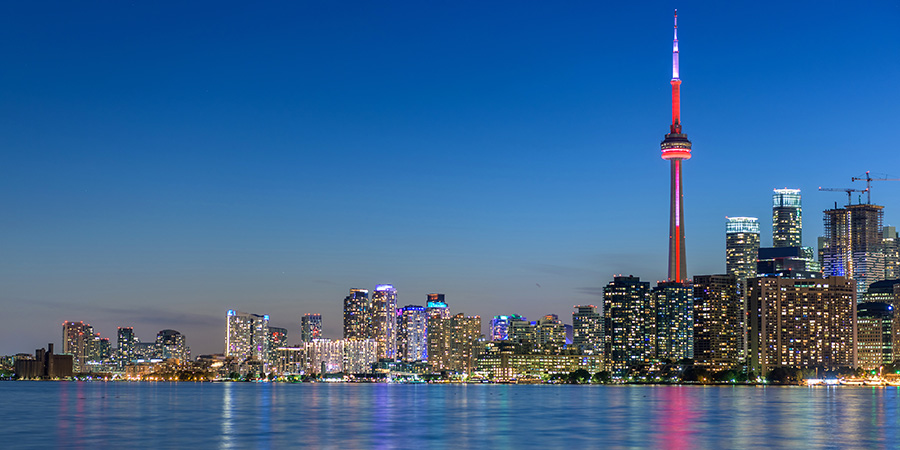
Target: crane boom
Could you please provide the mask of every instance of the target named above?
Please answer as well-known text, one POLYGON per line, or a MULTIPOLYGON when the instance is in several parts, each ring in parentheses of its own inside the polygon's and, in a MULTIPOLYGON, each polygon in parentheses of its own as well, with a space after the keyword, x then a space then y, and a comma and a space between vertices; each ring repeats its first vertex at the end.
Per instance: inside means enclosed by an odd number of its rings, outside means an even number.
POLYGON ((900 181, 900 178, 890 178, 884 177, 872 178, 870 175, 870 171, 866 171, 865 178, 859 177, 851 177, 851 181, 866 181, 866 187, 865 192, 867 192, 867 204, 871 204, 871 181, 875 180, 886 181, 900 181))
POLYGON ((868 189, 862 190, 855 189, 851 188, 827 188, 819 187, 818 190, 823 191, 846 192, 848 196, 848 205, 852 204, 852 192, 858 192, 862 193, 868 191, 868 189))

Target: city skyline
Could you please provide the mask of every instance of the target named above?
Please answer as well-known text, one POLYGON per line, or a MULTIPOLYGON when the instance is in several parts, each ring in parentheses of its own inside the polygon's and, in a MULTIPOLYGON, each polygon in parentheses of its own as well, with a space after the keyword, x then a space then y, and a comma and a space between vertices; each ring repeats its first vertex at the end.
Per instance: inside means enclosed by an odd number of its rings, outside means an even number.
MULTIPOLYGON (((423 305, 427 293, 443 292, 452 312, 490 319, 494 315, 568 316, 573 305, 601 304, 600 291, 618 273, 650 281, 666 279, 667 164, 659 161, 658 144, 670 111, 669 75, 672 9, 679 8, 684 125, 701 156, 685 166, 688 276, 725 273, 725 216, 760 217, 760 247, 771 247, 771 197, 773 188, 800 188, 804 212, 803 245, 814 247, 823 230, 822 211, 846 203, 841 192, 815 192, 819 186, 865 188, 849 178, 893 168, 893 125, 900 99, 893 81, 900 72, 900 8, 887 2, 861 9, 803 5, 707 5, 660 2, 651 5, 414 5, 297 5, 290 7, 223 5, 210 15, 208 5, 186 5, 176 14, 159 5, 76 6, 12 5, 2 35, 10 69, 1 74, 6 96, 2 129, 6 158, 0 191, 5 210, 0 302, 15 313, 4 318, 0 355, 27 351, 58 335, 61 321, 87 321, 106 338, 119 327, 132 327, 143 342, 164 328, 181 330, 195 354, 223 352, 224 312, 232 309, 269 315, 297 343, 303 314, 322 314, 324 337, 341 337, 341 302, 349 288, 397 287, 397 306, 423 305)), ((884 225, 900 223, 900 182, 874 182, 871 202, 884 206, 884 225)))

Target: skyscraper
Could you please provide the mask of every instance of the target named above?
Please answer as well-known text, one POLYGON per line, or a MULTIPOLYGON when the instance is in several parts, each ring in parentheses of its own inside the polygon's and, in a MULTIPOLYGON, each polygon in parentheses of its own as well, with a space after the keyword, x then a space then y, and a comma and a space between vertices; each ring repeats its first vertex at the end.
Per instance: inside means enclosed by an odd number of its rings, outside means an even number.
POLYGON ((843 208, 837 208, 825 211, 825 237, 826 245, 823 251, 824 262, 823 269, 825 276, 845 276, 854 278, 860 298, 865 293, 869 284, 883 279, 885 272, 885 256, 883 250, 883 206, 870 204, 851 204, 843 208))
POLYGON ((686 358, 694 358, 693 329, 693 293, 690 284, 675 282, 659 282, 657 286, 652 289, 651 294, 655 303, 655 322, 652 328, 655 332, 655 359, 676 361, 686 358))
POLYGON ((156 340, 156 344, 160 358, 165 359, 175 358, 179 360, 183 363, 190 359, 190 351, 186 344, 185 336, 176 330, 167 329, 159 331, 156 340))
POLYGON ((895 279, 900 278, 900 239, 895 227, 891 226, 883 226, 883 238, 882 242, 885 262, 884 267, 884 279, 895 279))
POLYGON ((893 362, 892 325, 894 313, 893 308, 890 304, 879 302, 866 302, 857 304, 857 363, 863 370, 877 370, 893 362))
POLYGON ((748 365, 759 374, 764 374, 774 367, 808 368, 821 367, 828 369, 856 367, 856 292, 853 280, 843 277, 829 277, 825 279, 793 279, 758 277, 747 280, 748 346, 748 365))
POLYGON ((602 355, 603 345, 603 320, 595 305, 579 305, 574 306, 575 310, 572 317, 573 323, 573 344, 585 354, 598 355, 602 355))
POLYGON ((681 166, 683 161, 691 158, 691 143, 683 132, 680 117, 680 89, 681 81, 679 75, 679 54, 677 34, 677 9, 675 17, 673 48, 673 76, 670 82, 672 87, 672 122, 669 132, 661 143, 662 158, 671 162, 670 224, 669 231, 669 248, 668 277, 669 281, 683 282, 687 279, 684 224, 684 215, 681 166))
POLYGON ((63 339, 62 341, 63 353, 73 355, 73 370, 77 373, 85 371, 85 365, 90 358, 92 342, 94 335, 93 328, 82 321, 77 322, 69 321, 63 322, 63 339))
POLYGON ((511 322, 516 321, 526 321, 526 318, 515 314, 511 315, 503 315, 495 316, 491 321, 491 340, 496 341, 507 340, 509 337, 511 322))
POLYGON ((759 226, 758 219, 753 217, 733 217, 727 218, 726 227, 726 273, 735 275, 739 286, 748 278, 756 277, 759 243, 759 226))
POLYGON ((370 337, 370 333, 372 322, 371 304, 368 297, 368 290, 355 288, 350 290, 349 295, 344 299, 343 308, 343 337, 347 339, 366 339, 370 337))
POLYGON ((131 362, 135 359, 135 345, 137 341, 132 327, 118 327, 117 334, 117 355, 119 367, 122 368, 127 364, 131 362))
POLYGON ((694 304, 694 356, 695 364, 718 370, 730 369, 738 366, 743 357, 744 329, 745 323, 743 302, 738 292, 737 280, 734 274, 721 274, 719 275, 702 275, 694 276, 693 290, 694 304))
POLYGON ((426 308, 422 306, 408 305, 398 310, 397 315, 397 335, 398 359, 404 362, 410 362, 423 361, 427 360, 427 323, 426 308))
POLYGON ((235 357, 239 362, 252 361, 267 363, 269 354, 269 316, 246 313, 229 309, 226 316, 225 357, 235 357))
POLYGON ((427 316, 431 317, 436 314, 446 318, 450 318, 450 313, 448 305, 445 300, 445 295, 441 293, 427 293, 426 312, 427 316))
POLYGON ((314 339, 322 338, 322 316, 319 314, 305 314, 301 319, 301 342, 310 342, 314 339))
POLYGON ((474 360, 477 355, 477 348, 482 337, 481 330, 481 320, 479 316, 466 316, 461 313, 444 319, 438 313, 428 318, 428 360, 434 371, 447 371, 465 373, 470 373, 474 367, 474 360))
POLYGON ((801 197, 799 189, 788 189, 774 189, 773 200, 773 247, 802 247, 802 238, 801 197))
POLYGON ((397 328, 396 330, 397 290, 391 285, 385 284, 383 285, 377 285, 372 297, 372 336, 378 343, 378 357, 392 360, 396 358, 396 350, 397 328))
POLYGON ((649 283, 640 281, 639 277, 627 276, 618 276, 604 288, 604 356, 607 369, 623 375, 628 369, 649 363, 654 355, 654 347, 655 331, 653 327, 655 310, 650 293, 649 283))

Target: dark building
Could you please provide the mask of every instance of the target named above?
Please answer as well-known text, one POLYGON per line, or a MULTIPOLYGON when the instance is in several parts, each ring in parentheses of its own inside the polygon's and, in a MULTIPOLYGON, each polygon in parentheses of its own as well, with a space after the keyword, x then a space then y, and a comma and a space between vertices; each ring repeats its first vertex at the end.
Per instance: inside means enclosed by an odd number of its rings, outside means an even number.
POLYGON ((604 340, 604 356, 608 370, 624 375, 630 369, 649 364, 655 353, 655 311, 654 298, 651 294, 649 283, 640 281, 640 278, 632 276, 618 276, 604 288, 604 320, 603 324, 604 340))
POLYGON ((36 350, 34 359, 17 358, 14 369, 17 377, 21 379, 52 379, 69 378, 73 376, 74 356, 69 354, 59 355, 53 353, 53 344, 49 342, 47 350, 41 349, 36 350))
POLYGON ((822 274, 814 260, 813 250, 808 247, 798 247, 762 247, 758 249, 757 270, 758 276, 780 276, 786 278, 822 278, 822 274))
POLYGON ((660 360, 667 360, 676 361, 686 358, 694 358, 693 321, 693 293, 690 283, 670 282, 659 282, 657 286, 652 289, 651 295, 656 306, 656 312, 654 328, 655 332, 655 357, 660 360))
POLYGON ((718 275, 699 275, 694 277, 693 289, 694 305, 694 356, 695 364, 711 368, 715 370, 730 369, 738 366, 743 358, 745 316, 743 302, 739 292, 736 275, 730 274, 720 274, 718 275))
POLYGON ((346 339, 367 339, 371 337, 372 317, 372 306, 368 296, 368 290, 355 288, 350 290, 349 295, 344 299, 343 318, 343 337, 346 339))

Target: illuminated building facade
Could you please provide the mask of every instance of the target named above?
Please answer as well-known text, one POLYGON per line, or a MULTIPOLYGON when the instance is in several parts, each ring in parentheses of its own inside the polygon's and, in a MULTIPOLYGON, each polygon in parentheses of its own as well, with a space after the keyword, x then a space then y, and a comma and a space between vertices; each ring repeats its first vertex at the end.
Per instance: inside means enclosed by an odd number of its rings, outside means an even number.
POLYGON ((496 341, 505 340, 509 339, 510 324, 514 321, 527 321, 526 317, 514 314, 512 315, 503 315, 495 316, 491 321, 491 340, 496 341))
POLYGON ((547 350, 563 348, 566 344, 566 327, 558 318, 556 314, 549 314, 537 321, 529 322, 525 320, 514 319, 509 322, 508 339, 518 343, 527 343, 532 345, 534 349, 542 348, 547 350))
POLYGON ((694 326, 693 343, 695 364, 717 370, 736 368, 742 361, 744 344, 744 305, 738 290, 737 279, 734 274, 694 275, 693 292, 694 326))
POLYGON ((603 345, 603 319, 594 305, 580 305, 575 307, 572 318, 573 322, 573 345, 579 349, 583 354, 590 355, 602 355, 603 345))
MULTIPOLYGON (((338 373, 344 371, 344 344, 349 341, 362 341, 358 339, 330 340, 332 339, 318 339, 306 344, 309 362, 307 368, 307 373, 317 374, 338 373)), ((374 341, 369 340, 373 346, 376 345, 374 341)))
POLYGON ((229 309, 226 316, 226 329, 225 356, 234 358, 241 362, 250 360, 261 363, 266 363, 269 355, 269 316, 246 313, 229 309))
POLYGON ((775 367, 836 369, 856 366, 856 289, 854 280, 843 277, 830 277, 823 279, 793 279, 758 277, 747 280, 748 291, 747 302, 749 328, 748 345, 749 366, 759 374, 764 374, 775 367))
POLYGON ((319 314, 305 314, 301 319, 301 342, 310 342, 314 339, 322 338, 322 316, 319 314))
POLYGON ((449 318, 450 316, 448 305, 445 300, 445 295, 441 293, 428 293, 426 300, 426 313, 428 317, 432 317, 434 315, 438 315, 444 318, 449 318))
POLYGON ((852 204, 845 207, 825 211, 825 244, 823 250, 824 263, 823 268, 825 276, 841 276, 852 277, 856 282, 859 295, 864 294, 869 284, 883 279, 885 272, 885 256, 883 252, 883 206, 870 204, 852 204))
POLYGON ((650 362, 654 355, 654 347, 655 331, 653 326, 655 321, 655 309, 648 282, 642 282, 638 277, 628 276, 618 276, 604 288, 604 361, 608 370, 621 374, 632 368, 641 366, 650 362))
POLYGON ((186 344, 185 336, 176 330, 168 329, 159 331, 157 335, 156 340, 156 345, 159 358, 164 359, 168 359, 172 358, 177 359, 183 363, 190 360, 190 350, 186 344))
POLYGON ((366 339, 370 337, 372 324, 372 312, 371 304, 368 297, 368 290, 355 288, 350 290, 349 295, 344 299, 343 308, 343 337, 347 339, 366 339))
POLYGON ((738 281, 739 286, 748 278, 756 277, 757 271, 757 262, 760 238, 760 231, 758 219, 753 217, 731 217, 726 220, 726 273, 735 275, 738 281))
POLYGON ((672 122, 669 132, 661 143, 662 158, 670 162, 671 169, 669 244, 668 281, 685 282, 687 278, 682 180, 682 161, 686 160, 691 158, 691 143, 683 132, 680 117, 680 88, 681 82, 679 72, 679 54, 677 34, 677 10, 675 14, 673 49, 673 63, 672 78, 670 82, 672 89, 672 122))
POLYGON ((346 339, 342 341, 343 349, 342 371, 346 373, 353 374, 371 373, 373 364, 379 361, 378 353, 379 345, 378 340, 368 339, 346 339))
POLYGON ((553 375, 566 375, 580 369, 587 370, 591 375, 604 369, 601 355, 579 355, 532 353, 520 345, 507 341, 495 341, 487 344, 485 351, 478 356, 476 362, 476 371, 485 375, 488 379, 498 382, 538 381, 553 375))
POLYGON ((406 362, 427 361, 427 323, 426 308, 422 306, 409 305, 399 309, 397 314, 398 346, 398 357, 401 361, 406 362))
POLYGON ((372 332, 370 337, 375 339, 379 343, 378 348, 378 358, 394 360, 397 356, 397 327, 396 323, 397 317, 396 313, 397 307, 397 290, 391 285, 387 284, 377 285, 372 297, 372 332))
POLYGON ((857 304, 857 365, 866 371, 877 370, 893 362, 893 340, 892 327, 894 312, 891 304, 879 302, 866 302, 857 304))
POLYGON ((667 360, 676 361, 686 358, 694 358, 693 329, 693 291, 690 284, 671 281, 669 282, 661 282, 651 290, 652 301, 655 302, 655 322, 652 327, 655 332, 655 358, 659 360, 667 360))
POLYGON ((896 279, 900 278, 900 238, 894 226, 883 226, 883 239, 882 241, 884 257, 884 279, 896 279))
POLYGON ((773 200, 773 247, 802 247, 802 222, 801 195, 799 189, 774 189, 773 200))
POLYGON ((91 359, 92 350, 92 343, 94 336, 93 328, 88 324, 81 321, 77 322, 69 321, 63 322, 63 353, 73 355, 73 370, 78 373, 83 371, 87 362, 91 359))
POLYGON ((127 364, 131 362, 135 359, 135 345, 137 341, 132 327, 118 327, 117 332, 117 352, 116 350, 119 368, 123 368, 127 364))
POLYGON ((757 266, 757 276, 779 276, 789 278, 822 278, 821 266, 814 259, 813 249, 809 247, 760 247, 758 251, 757 266))
POLYGON ((435 372, 443 371, 465 373, 470 373, 474 367, 474 362, 482 336, 481 331, 481 320, 479 316, 466 316, 461 313, 444 319, 438 313, 428 318, 428 361, 435 372))
POLYGON ((275 327, 269 326, 267 336, 268 336, 268 340, 267 344, 269 349, 267 361, 271 361, 274 356, 274 350, 287 345, 288 333, 287 329, 279 327, 275 327))

